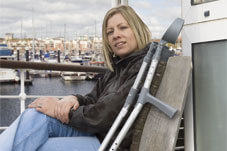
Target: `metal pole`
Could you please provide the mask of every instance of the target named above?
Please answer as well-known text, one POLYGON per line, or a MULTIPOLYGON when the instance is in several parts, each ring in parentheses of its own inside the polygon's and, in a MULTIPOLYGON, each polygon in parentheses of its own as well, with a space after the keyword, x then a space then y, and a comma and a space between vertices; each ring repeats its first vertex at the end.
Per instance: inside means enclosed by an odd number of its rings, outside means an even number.
POLYGON ((20 96, 21 106, 21 114, 25 109, 25 102, 26 98, 25 89, 25 83, 24 85, 25 81, 25 78, 24 73, 25 75, 25 70, 21 69, 20 72, 20 78, 21 82, 20 80, 21 88, 21 92, 19 96, 20 96))
POLYGON ((112 0, 112 8, 117 6, 120 5, 120 0, 112 0))
POLYGON ((121 5, 128 5, 128 0, 121 0, 121 5))
POLYGON ((63 43, 64 51, 63 50, 64 54, 63 52, 64 57, 66 54, 66 24, 64 24, 64 39, 63 43))

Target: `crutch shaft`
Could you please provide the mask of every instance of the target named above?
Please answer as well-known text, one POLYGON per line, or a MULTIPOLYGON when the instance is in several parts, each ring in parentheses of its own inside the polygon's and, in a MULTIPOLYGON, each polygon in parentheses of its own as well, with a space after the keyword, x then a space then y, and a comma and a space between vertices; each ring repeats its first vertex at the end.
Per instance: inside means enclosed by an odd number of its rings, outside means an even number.
POLYGON ((104 151, 108 144, 114 134, 116 130, 120 124, 122 120, 126 115, 128 111, 129 107, 129 104, 128 107, 126 107, 122 108, 118 116, 114 122, 108 133, 105 137, 105 138, 102 143, 101 146, 100 146, 98 151, 104 151))
POLYGON ((116 151, 119 146, 127 133, 130 128, 138 115, 140 112, 143 106, 143 104, 139 103, 137 103, 135 107, 129 117, 125 124, 120 132, 112 145, 109 150, 110 151, 116 151))
POLYGON ((160 59, 161 53, 163 48, 163 44, 165 43, 161 42, 160 43, 162 44, 159 44, 156 51, 154 55, 149 69, 144 85, 145 88, 150 88, 151 83, 153 79, 155 71, 156 71, 156 68, 160 59))

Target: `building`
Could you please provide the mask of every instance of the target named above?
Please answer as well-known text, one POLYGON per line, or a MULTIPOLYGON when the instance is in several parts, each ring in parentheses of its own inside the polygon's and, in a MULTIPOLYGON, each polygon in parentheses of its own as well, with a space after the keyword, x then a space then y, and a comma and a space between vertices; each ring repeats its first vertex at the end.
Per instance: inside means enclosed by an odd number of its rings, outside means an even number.
POLYGON ((94 37, 92 47, 93 45, 93 50, 102 50, 102 45, 103 47, 102 42, 102 38, 100 37, 94 37))
POLYGON ((13 33, 6 33, 5 36, 5 40, 13 40, 13 33))
POLYGON ((226 133, 227 125, 226 111, 227 105, 227 58, 226 60, 227 54, 227 13, 226 8, 227 4, 227 0, 182 0, 182 18, 186 21, 182 31, 182 39, 183 55, 192 57, 193 70, 192 87, 187 101, 184 115, 185 115, 184 121, 185 127, 185 151, 227 151, 227 146, 226 142, 227 136, 227 131, 226 133))

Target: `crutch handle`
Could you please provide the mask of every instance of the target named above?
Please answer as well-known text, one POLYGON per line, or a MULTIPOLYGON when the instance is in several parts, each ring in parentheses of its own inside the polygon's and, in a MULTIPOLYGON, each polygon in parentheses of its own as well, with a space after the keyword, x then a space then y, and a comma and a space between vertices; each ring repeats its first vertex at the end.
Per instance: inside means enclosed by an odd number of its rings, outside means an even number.
POLYGON ((149 103, 150 103, 156 107, 164 113, 171 118, 173 118, 177 111, 177 109, 176 109, 160 100, 157 98, 148 93, 147 96, 149 99, 145 100, 149 103))
POLYGON ((165 103, 157 98, 153 96, 149 93, 149 89, 144 87, 143 87, 141 91, 140 96, 138 100, 138 102, 142 104, 149 103, 153 105, 163 112, 164 113, 171 118, 174 118, 172 117, 176 114, 177 110, 169 105, 165 103))

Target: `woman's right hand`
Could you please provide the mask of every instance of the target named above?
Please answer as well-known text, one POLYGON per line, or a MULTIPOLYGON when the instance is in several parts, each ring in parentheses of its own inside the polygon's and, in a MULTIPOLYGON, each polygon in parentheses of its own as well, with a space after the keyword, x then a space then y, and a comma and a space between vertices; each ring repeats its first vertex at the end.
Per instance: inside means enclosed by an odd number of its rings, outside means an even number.
POLYGON ((33 102, 28 105, 28 108, 34 108, 38 111, 43 113, 54 118, 55 118, 55 108, 57 104, 59 101, 59 99, 54 97, 40 97, 42 98, 38 98, 33 101, 33 102))
POLYGON ((55 107, 54 112, 55 118, 56 118, 62 122, 62 123, 66 123, 66 125, 69 121, 69 113, 72 107, 73 110, 75 110, 79 107, 79 103, 76 96, 65 96, 65 97, 58 101, 55 107))

